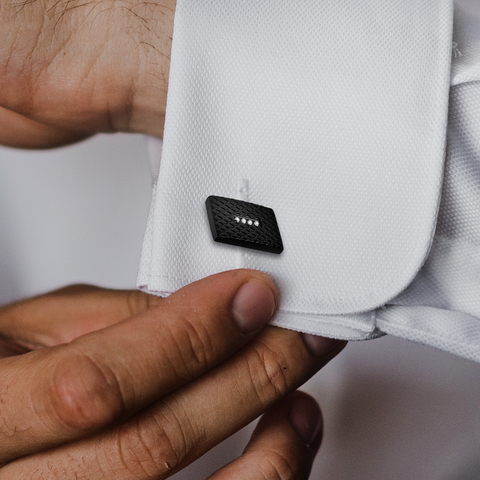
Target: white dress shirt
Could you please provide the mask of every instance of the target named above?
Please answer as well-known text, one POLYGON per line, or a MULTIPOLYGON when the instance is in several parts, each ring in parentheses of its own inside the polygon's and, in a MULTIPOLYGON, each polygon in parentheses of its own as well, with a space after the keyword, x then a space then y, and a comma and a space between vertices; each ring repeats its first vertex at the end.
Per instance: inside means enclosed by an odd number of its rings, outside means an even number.
POLYGON ((308 1, 291 9, 290 1, 255 2, 180 0, 177 4, 163 155, 150 145, 160 173, 150 212, 138 282, 140 288, 162 296, 209 274, 238 267, 256 268, 271 274, 281 291, 280 309, 273 321, 278 326, 349 340, 371 339, 388 333, 440 348, 480 362, 480 218, 479 185, 480 8, 471 0, 458 2, 444 1, 364 2, 308 1), (213 242, 203 202, 210 194, 239 199, 274 208, 285 248, 280 256, 213 242))

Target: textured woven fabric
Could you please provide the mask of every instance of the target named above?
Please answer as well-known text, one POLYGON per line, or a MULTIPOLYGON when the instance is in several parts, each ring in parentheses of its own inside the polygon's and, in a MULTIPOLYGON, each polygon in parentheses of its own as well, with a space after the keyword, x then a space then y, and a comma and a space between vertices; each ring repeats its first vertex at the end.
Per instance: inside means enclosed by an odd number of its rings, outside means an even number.
POLYGON ((383 331, 423 343, 430 344, 457 354, 480 361, 480 74, 478 80, 452 87, 450 104, 447 157, 443 192, 436 233, 428 260, 413 283, 398 297, 389 303, 396 305, 379 313, 378 325, 383 331))
POLYGON ((379 312, 377 324, 383 331, 415 341, 435 346, 464 357, 480 361, 480 4, 471 0, 456 1, 452 70, 452 86, 450 94, 447 153, 443 191, 436 232, 430 254, 424 266, 412 284, 386 308, 379 312))
POLYGON ((452 86, 459 84, 475 81, 480 77, 480 5, 478 0, 455 0, 454 27, 453 55, 452 72, 452 86))
POLYGON ((478 177, 478 91, 475 85, 479 41, 472 24, 472 0, 464 0, 456 5, 455 35, 452 49, 452 4, 448 1, 361 2, 325 0, 305 1, 300 5, 281 0, 260 2, 225 0, 179 0, 177 4, 164 145, 158 183, 152 202, 138 281, 139 288, 164 296, 190 282, 215 272, 241 267, 256 268, 271 274, 281 290, 281 305, 273 323, 298 330, 349 339, 368 339, 388 332, 480 360, 478 229, 480 183, 478 177), (258 203, 274 209, 286 250, 279 256, 213 243, 203 202, 211 194, 258 203), (442 182, 451 57, 453 62, 448 158, 438 225, 434 238, 442 182))

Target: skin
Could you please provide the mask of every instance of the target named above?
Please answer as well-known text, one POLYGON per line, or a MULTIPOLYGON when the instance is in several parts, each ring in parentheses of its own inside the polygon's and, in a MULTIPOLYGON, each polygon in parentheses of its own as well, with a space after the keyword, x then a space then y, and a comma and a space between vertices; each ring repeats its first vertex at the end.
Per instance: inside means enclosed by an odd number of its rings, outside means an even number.
MULTIPOLYGON (((177 472, 224 439, 264 413, 243 456, 210 477, 215 480, 244 479, 306 479, 322 439, 321 410, 312 398, 295 390, 343 349, 346 343, 266 326, 278 305, 278 294, 271 280, 261 272, 238 270, 209 277, 185 287, 164 300, 138 292, 105 290, 88 286, 74 286, 0 308, 0 479, 164 479, 177 472)), ((175 0, 161 0, 138 3, 132 0, 34 0, 30 1, 0 0, 0 144, 23 148, 48 148, 73 143, 99 132, 137 132, 159 136, 163 133, 175 0)))
POLYGON ((314 400, 302 393, 290 394, 344 348, 344 343, 315 337, 316 345, 304 341, 301 334, 265 325, 276 308, 278 297, 272 281, 262 273, 249 270, 236 270, 215 275, 187 286, 164 300, 135 291, 116 291, 87 286, 73 286, 0 309, 0 330, 2 334, 1 386, 2 422, 0 429, 0 479, 24 478, 127 479, 164 479, 183 468, 215 445, 270 409, 257 428, 243 457, 216 474, 215 480, 239 478, 238 471, 248 472, 250 478, 307 478, 321 439, 321 415, 314 400))
POLYGON ((160 136, 164 126, 175 0, 159 0, 152 2, 138 2, 134 0, 95 0, 90 2, 81 0, 0 0, 0 29, 2 36, 0 51, 0 141, 5 145, 26 148, 46 148, 67 144, 87 137, 98 132, 138 132, 160 136))

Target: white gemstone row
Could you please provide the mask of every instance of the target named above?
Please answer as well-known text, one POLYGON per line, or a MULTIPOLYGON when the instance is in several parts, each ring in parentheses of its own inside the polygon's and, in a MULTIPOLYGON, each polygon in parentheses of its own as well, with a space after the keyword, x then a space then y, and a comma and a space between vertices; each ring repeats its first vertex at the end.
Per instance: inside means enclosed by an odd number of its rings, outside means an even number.
POLYGON ((253 226, 258 227, 260 226, 260 222, 257 220, 248 219, 246 218, 237 216, 236 218, 235 216, 235 220, 237 223, 241 223, 245 225, 253 226))

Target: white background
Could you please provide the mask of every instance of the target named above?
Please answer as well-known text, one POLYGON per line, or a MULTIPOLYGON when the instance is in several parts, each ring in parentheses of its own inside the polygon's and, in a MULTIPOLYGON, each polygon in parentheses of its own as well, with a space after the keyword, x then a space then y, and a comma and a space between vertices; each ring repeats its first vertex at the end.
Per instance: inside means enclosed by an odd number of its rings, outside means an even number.
MULTIPOLYGON (((77 145, 52 151, 34 152, 0 149, 0 305, 71 283, 87 283, 116 288, 134 288, 139 260, 143 233, 150 201, 151 181, 143 136, 101 135, 77 145)), ((322 403, 326 425, 324 446, 310 478, 336 480, 434 479, 443 480, 480 480, 480 365, 425 347, 387 337, 372 341, 350 344, 346 351, 304 387, 322 403)), ((241 452, 248 437, 248 428, 176 476, 176 480, 201 479, 241 452)))

